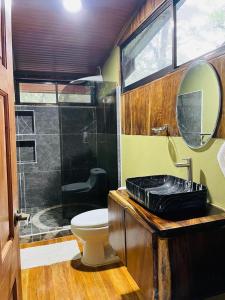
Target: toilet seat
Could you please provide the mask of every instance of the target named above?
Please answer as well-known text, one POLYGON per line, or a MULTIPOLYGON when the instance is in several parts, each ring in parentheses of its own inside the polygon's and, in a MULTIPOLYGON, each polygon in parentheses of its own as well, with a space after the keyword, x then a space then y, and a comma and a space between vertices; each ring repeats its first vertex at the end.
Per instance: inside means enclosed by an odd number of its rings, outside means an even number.
POLYGON ((118 256, 116 256, 115 252, 111 247, 108 242, 109 235, 108 216, 108 208, 98 209, 85 212, 78 215, 74 217, 71 221, 71 232, 83 242, 83 253, 81 258, 81 262, 85 265, 93 267, 101 266, 119 262, 120 260, 118 256))
POLYGON ((107 227, 108 225, 108 209, 106 208, 102 208, 104 209, 97 209, 85 212, 78 215, 74 217, 71 221, 71 227, 76 228, 91 228, 98 228, 107 227))

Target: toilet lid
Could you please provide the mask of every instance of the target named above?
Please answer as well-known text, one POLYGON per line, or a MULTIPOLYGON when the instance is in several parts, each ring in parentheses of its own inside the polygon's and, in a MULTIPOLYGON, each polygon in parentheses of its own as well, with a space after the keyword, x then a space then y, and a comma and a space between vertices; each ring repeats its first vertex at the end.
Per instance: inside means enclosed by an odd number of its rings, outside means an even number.
POLYGON ((102 209, 98 209, 85 212, 78 215, 74 217, 71 221, 71 225, 76 227, 83 228, 88 228, 93 227, 91 228, 103 227, 108 226, 108 209, 106 208, 102 209))

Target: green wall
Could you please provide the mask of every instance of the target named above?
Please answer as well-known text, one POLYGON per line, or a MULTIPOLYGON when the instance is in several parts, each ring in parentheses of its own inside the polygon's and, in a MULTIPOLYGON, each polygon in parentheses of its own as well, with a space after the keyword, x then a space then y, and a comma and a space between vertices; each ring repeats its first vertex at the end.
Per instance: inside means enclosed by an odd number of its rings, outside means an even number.
POLYGON ((105 63, 102 69, 102 73, 104 81, 109 81, 116 82, 118 85, 120 82, 120 51, 119 47, 117 47, 113 49, 109 57, 105 63))
MULTIPOLYGON (((192 157, 193 161, 193 175, 194 181, 207 185, 209 192, 209 199, 215 204, 225 209, 225 179, 218 165, 216 156, 220 147, 225 140, 223 139, 214 139, 202 150, 193 150, 186 146, 181 137, 140 136, 136 136, 122 135, 122 145, 121 149, 122 163, 122 181, 125 185, 125 179, 129 177, 156 174, 169 174, 182 177, 187 179, 187 172, 186 168, 176 168, 174 165, 175 162, 180 162, 182 158, 192 157)), ((119 49, 117 46, 111 53, 103 68, 103 76, 105 80, 115 81, 119 84, 120 56, 119 49)))
POLYGON ((213 139, 206 151, 194 151, 187 147, 181 137, 142 136, 122 135, 122 172, 123 184, 125 184, 125 180, 127 177, 131 177, 147 175, 168 174, 184 178, 187 178, 187 168, 176 168, 174 165, 175 162, 180 162, 184 158, 192 157, 193 163, 193 180, 208 186, 209 192, 209 198, 214 204, 225 208, 225 179, 221 171, 217 162, 216 156, 220 147, 224 141, 223 139, 213 139))

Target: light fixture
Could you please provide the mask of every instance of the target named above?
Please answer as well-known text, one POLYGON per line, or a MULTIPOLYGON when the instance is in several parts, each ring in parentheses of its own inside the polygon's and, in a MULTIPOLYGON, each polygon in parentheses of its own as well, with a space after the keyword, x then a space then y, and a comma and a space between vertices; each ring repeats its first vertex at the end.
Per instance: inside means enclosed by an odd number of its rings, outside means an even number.
POLYGON ((76 12, 80 11, 82 7, 82 3, 81 0, 62 0, 63 2, 64 7, 67 11, 75 13, 76 12))

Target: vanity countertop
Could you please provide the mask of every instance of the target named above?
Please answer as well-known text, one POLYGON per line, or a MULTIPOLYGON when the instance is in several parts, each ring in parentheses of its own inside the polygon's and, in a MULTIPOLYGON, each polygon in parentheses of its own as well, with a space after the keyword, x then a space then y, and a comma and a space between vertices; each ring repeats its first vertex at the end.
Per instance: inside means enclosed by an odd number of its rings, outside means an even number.
POLYGON ((204 228, 211 228, 225 225, 225 211, 213 205, 209 204, 206 210, 200 214, 192 215, 188 217, 181 216, 174 218, 163 218, 156 215, 147 210, 130 198, 126 190, 113 190, 115 191, 110 191, 109 196, 126 209, 132 214, 140 217, 151 227, 158 232, 158 234, 165 237, 176 234, 182 232, 192 230, 201 230, 204 228))

